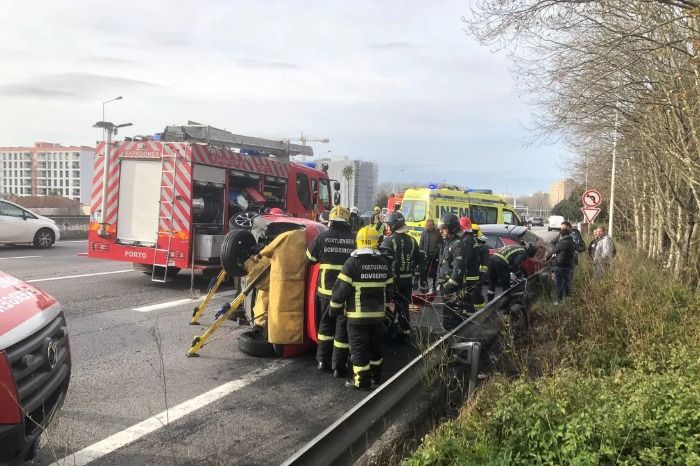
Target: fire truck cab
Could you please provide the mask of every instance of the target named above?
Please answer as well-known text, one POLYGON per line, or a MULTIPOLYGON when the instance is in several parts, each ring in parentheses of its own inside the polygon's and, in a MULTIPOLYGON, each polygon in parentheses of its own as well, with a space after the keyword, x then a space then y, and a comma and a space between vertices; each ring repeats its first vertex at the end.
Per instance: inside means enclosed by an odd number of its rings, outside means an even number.
POLYGON ((196 270, 219 269, 221 242, 230 228, 251 228, 253 216, 279 208, 287 215, 314 220, 332 206, 333 194, 327 172, 311 163, 289 162, 290 155, 313 155, 311 148, 286 142, 240 136, 205 125, 168 126, 164 133, 148 140, 108 142, 98 145, 95 160, 88 253, 90 257, 130 262, 137 268, 151 274, 154 281, 165 281, 168 275, 185 268, 196 270))

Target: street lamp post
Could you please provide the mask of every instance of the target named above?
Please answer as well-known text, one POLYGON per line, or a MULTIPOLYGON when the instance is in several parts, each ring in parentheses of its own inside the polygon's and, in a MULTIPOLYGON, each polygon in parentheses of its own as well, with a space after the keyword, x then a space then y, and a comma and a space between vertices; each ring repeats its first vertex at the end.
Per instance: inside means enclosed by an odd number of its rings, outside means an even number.
MULTIPOLYGON (((118 96, 114 98, 103 102, 102 103, 102 120, 100 121, 105 121, 105 105, 112 102, 123 99, 123 96, 118 96)), ((105 138, 105 131, 103 128, 103 142, 105 138)))
POLYGON ((101 206, 100 219, 99 218, 100 227, 98 234, 103 237, 106 236, 106 212, 108 189, 109 170, 111 155, 111 142, 112 134, 117 135, 119 127, 120 128, 132 126, 132 123, 128 123, 116 125, 114 123, 103 121, 99 121, 93 125, 94 128, 103 128, 103 134, 106 130, 107 138, 105 148, 105 152, 103 168, 103 182, 101 206))

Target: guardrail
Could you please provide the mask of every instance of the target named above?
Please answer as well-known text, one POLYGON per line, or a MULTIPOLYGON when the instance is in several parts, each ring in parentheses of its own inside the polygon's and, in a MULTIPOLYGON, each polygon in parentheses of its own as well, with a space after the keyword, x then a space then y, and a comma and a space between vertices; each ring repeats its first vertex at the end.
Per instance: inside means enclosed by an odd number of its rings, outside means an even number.
MULTIPOLYGON (((351 464, 361 457, 373 442, 382 435, 411 404, 426 393, 428 388, 424 382, 426 375, 445 362, 441 356, 451 349, 460 353, 457 358, 471 365, 471 374, 468 392, 470 397, 475 387, 480 348, 478 344, 468 344, 488 334, 494 334, 494 328, 498 328, 497 312, 508 298, 521 292, 527 297, 527 283, 534 278, 540 278, 548 269, 543 270, 503 292, 479 311, 440 338, 429 347, 318 435, 285 461, 282 465, 312 465, 351 464)), ((527 307, 527 298, 523 302, 527 307)))

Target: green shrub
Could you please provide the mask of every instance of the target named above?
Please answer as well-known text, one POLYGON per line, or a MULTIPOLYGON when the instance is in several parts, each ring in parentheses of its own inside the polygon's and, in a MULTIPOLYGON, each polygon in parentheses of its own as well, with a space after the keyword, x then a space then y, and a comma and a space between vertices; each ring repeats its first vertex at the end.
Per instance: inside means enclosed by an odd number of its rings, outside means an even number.
POLYGON ((593 281, 589 264, 584 261, 576 271, 575 291, 566 306, 553 307, 541 302, 532 317, 532 325, 526 346, 515 356, 524 359, 517 367, 527 367, 527 373, 514 380, 498 376, 482 387, 475 399, 464 407, 459 417, 444 424, 426 437, 421 447, 405 464, 414 466, 421 465, 481 464, 492 465, 700 465, 700 297, 698 293, 670 280, 663 270, 620 245, 614 269, 600 281, 593 281))

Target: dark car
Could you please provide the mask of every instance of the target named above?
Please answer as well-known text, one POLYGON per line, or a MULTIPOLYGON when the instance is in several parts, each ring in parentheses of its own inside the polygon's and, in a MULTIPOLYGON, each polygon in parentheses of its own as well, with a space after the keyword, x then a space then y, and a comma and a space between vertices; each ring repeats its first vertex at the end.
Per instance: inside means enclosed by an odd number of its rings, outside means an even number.
POLYGON ((534 226, 544 226, 544 219, 541 217, 533 217, 531 221, 531 225, 534 226))
POLYGON ((543 267, 548 246, 542 238, 533 233, 523 226, 517 226, 506 224, 489 224, 480 226, 482 234, 487 237, 487 244, 490 249, 490 255, 494 254, 498 248, 509 245, 514 245, 521 244, 521 241, 533 243, 537 248, 536 256, 523 260, 522 267, 527 276, 533 275, 543 267))

